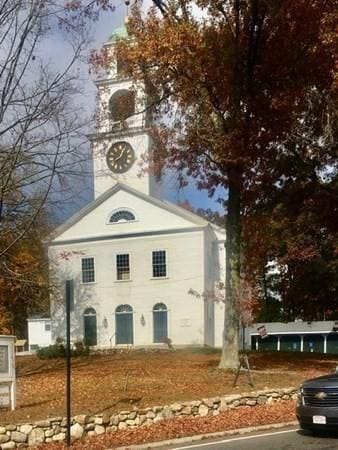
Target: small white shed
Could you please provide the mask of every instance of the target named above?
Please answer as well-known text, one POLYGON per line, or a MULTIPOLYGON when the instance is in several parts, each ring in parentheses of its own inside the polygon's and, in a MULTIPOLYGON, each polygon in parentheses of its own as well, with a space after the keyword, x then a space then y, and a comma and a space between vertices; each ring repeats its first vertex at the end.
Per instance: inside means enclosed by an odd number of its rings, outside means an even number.
POLYGON ((52 344, 51 323, 51 318, 27 318, 28 326, 28 341, 29 351, 35 351, 39 348, 48 346, 52 344))

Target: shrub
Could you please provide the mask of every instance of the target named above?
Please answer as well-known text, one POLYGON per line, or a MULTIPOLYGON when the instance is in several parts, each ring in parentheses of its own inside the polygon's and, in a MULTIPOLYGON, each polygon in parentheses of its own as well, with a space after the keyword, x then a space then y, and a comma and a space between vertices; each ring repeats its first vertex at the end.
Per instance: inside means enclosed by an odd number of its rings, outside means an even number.
POLYGON ((49 359, 62 358, 66 356, 66 350, 63 344, 54 344, 47 347, 43 347, 38 349, 36 353, 39 358, 42 359, 49 359))
POLYGON ((89 354, 90 350, 88 346, 85 346, 83 342, 81 341, 79 341, 74 343, 74 347, 72 350, 72 356, 76 357, 77 356, 85 356, 89 354))
MULTIPOLYGON (((56 343, 47 347, 43 347, 38 349, 36 353, 40 359, 51 359, 62 358, 66 357, 66 349, 63 343, 58 339, 56 343)), ((81 341, 75 343, 73 348, 71 350, 71 357, 85 356, 89 354, 89 347, 85 346, 81 341)))

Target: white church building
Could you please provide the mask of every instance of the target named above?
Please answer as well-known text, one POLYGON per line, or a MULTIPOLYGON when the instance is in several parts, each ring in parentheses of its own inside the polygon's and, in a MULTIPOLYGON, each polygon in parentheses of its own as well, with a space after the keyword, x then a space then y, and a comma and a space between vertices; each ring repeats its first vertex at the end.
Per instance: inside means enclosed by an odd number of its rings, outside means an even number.
MULTIPOLYGON (((140 162, 151 158, 152 145, 147 118, 144 112, 145 98, 142 88, 136 89, 131 80, 123 78, 119 72, 119 64, 115 61, 102 79, 97 79, 99 110, 103 113, 96 133, 90 136, 93 150, 94 180, 95 199, 54 231, 49 244, 49 252, 51 275, 59 286, 60 298, 54 295, 51 303, 52 339, 65 336, 65 310, 63 297, 65 280, 74 279, 74 295, 72 313, 72 342, 83 341, 90 346, 105 347, 132 345, 139 346, 160 344, 170 339, 173 345, 201 345, 220 346, 223 329, 223 304, 192 295, 189 291, 201 293, 211 292, 218 281, 224 281, 225 249, 225 232, 201 217, 162 198, 160 186, 149 171, 140 176, 140 162)), ((125 29, 117 29, 105 46, 108 51, 112 50, 117 37, 124 37, 125 29)))

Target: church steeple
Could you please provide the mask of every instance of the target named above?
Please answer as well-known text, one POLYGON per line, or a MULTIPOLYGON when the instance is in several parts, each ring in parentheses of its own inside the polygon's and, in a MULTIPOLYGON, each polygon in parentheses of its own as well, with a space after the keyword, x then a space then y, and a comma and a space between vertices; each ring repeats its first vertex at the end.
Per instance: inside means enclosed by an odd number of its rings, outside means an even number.
POLYGON ((151 151, 152 143, 146 124, 146 97, 143 84, 135 85, 131 79, 125 77, 121 68, 123 61, 119 61, 114 54, 114 49, 118 40, 128 38, 126 27, 120 27, 115 29, 104 46, 112 57, 111 64, 103 78, 98 79, 95 83, 98 89, 98 118, 97 133, 91 137, 93 149, 94 179, 94 189, 96 198, 117 183, 124 183, 146 194, 158 196, 156 184, 154 179, 145 166, 151 158, 151 151))

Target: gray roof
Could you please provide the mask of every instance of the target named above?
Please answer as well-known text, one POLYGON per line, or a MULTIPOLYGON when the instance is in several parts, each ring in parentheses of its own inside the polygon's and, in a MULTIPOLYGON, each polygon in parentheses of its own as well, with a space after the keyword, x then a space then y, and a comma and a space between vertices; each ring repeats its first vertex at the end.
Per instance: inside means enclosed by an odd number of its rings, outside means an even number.
POLYGON ((322 332, 326 333, 331 332, 335 322, 333 321, 314 321, 310 322, 302 321, 298 321, 294 322, 287 322, 289 323, 278 322, 260 323, 254 324, 248 328, 248 334, 260 334, 256 329, 264 324, 268 334, 289 334, 296 333, 294 334, 305 333, 303 334, 312 333, 318 333, 322 332))

